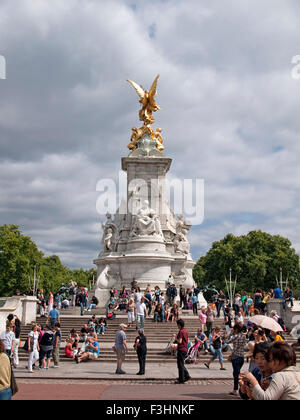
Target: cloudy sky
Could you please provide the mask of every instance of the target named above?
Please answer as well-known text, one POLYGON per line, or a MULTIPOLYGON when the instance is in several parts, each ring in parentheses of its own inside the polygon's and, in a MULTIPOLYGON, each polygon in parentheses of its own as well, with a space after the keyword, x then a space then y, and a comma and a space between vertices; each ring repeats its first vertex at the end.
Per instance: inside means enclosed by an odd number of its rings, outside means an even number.
POLYGON ((166 155, 173 159, 169 175, 180 178, 205 179, 205 218, 203 223, 192 228, 189 234, 194 260, 207 252, 213 241, 222 239, 228 231, 238 236, 256 228, 290 238, 296 250, 300 253, 300 117, 300 80, 292 77, 292 58, 300 53, 300 4, 298 0, 112 0, 23 0, 16 5, 16 0, 0 0, 0 54, 6 60, 6 80, 0 80, 0 224, 18 223, 24 233, 31 236, 46 255, 56 254, 70 267, 92 267, 92 261, 100 251, 101 223, 105 218, 96 212, 96 202, 100 194, 95 190, 98 180, 108 177, 117 178, 121 165, 120 158, 128 155, 127 147, 133 126, 139 126, 137 95, 125 79, 129 78, 149 88, 156 74, 160 74, 157 101, 161 108, 155 115, 155 127, 162 127, 166 155))

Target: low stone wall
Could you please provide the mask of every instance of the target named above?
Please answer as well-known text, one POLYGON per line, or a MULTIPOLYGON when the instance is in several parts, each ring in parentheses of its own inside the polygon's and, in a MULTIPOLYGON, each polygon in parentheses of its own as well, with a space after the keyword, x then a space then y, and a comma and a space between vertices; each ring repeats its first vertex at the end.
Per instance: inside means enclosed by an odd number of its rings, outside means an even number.
POLYGON ((36 297, 28 296, 14 296, 7 298, 1 298, 1 300, 5 300, 5 304, 0 309, 0 332, 5 331, 6 326, 7 315, 12 314, 17 315, 20 319, 23 325, 31 323, 36 321, 37 301, 36 297))
POLYGON ((300 323, 300 301, 294 301, 294 307, 292 308, 290 307, 290 303, 286 306, 286 310, 283 309, 282 299, 269 299, 267 302, 267 312, 269 316, 271 312, 270 311, 275 310, 279 316, 283 319, 288 329, 289 330, 290 330, 296 325, 300 323))

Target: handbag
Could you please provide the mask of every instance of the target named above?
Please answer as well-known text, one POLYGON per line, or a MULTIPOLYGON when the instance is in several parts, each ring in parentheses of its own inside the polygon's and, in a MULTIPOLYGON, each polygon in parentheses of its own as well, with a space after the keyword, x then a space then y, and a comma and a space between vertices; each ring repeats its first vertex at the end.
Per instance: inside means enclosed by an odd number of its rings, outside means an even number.
POLYGON ((11 368, 11 377, 10 386, 12 394, 12 396, 13 396, 19 391, 15 378, 12 367, 11 368))

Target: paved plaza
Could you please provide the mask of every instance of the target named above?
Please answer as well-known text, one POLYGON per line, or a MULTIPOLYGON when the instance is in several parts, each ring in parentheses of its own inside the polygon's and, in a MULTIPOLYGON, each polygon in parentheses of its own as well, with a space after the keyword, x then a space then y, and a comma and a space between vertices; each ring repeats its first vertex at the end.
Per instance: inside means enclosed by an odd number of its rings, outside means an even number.
MULTIPOLYGON (((178 373, 176 359, 174 359, 174 363, 162 364, 164 363, 150 364, 146 364, 146 374, 142 376, 135 375, 138 371, 138 362, 134 363, 124 363, 123 367, 127 375, 119 375, 115 374, 116 367, 116 363, 101 363, 90 361, 82 363, 78 365, 74 362, 61 362, 59 368, 50 367, 50 370, 35 370, 33 374, 28 374, 25 362, 21 363, 19 367, 14 370, 16 378, 31 380, 35 379, 50 380, 60 379, 77 380, 109 380, 120 381, 128 380, 141 382, 152 381, 169 383, 177 379, 178 373)), ((226 370, 221 372, 219 363, 216 361, 211 364, 210 369, 207 369, 203 364, 191 365, 186 366, 193 380, 197 381, 214 379, 215 380, 232 379, 232 367, 231 363, 224 363, 226 370)), ((245 369, 249 368, 247 363, 244 364, 245 369)))
MULTIPOLYGON (((175 400, 236 399, 228 394, 232 389, 232 367, 230 363, 225 363, 226 371, 219 371, 219 363, 213 363, 209 369, 202 365, 187 365, 188 369, 192 378, 188 383, 181 385, 174 385, 178 373, 176 359, 173 363, 147 364, 145 376, 137 376, 138 363, 125 363, 124 368, 126 375, 115 375, 116 363, 99 364, 91 361, 77 365, 69 362, 62 362, 57 370, 52 367, 48 370, 35 370, 33 374, 27 373, 25 361, 14 371, 19 385, 19 391, 13 399, 27 399, 31 400, 48 399, 67 400, 65 399, 82 400, 175 400)), ((246 369, 249 364, 245 364, 246 369)))
POLYGON ((191 383, 182 385, 162 384, 153 383, 149 384, 130 384, 120 381, 120 383, 108 382, 95 382, 91 383, 83 382, 65 381, 50 383, 46 381, 40 382, 36 380, 27 381, 25 378, 19 385, 19 391, 13 398, 13 400, 109 400, 113 401, 122 400, 130 400, 134 401, 141 400, 166 400, 170 401, 183 400, 238 400, 239 397, 230 396, 229 393, 232 388, 229 381, 203 381, 199 383, 191 383))

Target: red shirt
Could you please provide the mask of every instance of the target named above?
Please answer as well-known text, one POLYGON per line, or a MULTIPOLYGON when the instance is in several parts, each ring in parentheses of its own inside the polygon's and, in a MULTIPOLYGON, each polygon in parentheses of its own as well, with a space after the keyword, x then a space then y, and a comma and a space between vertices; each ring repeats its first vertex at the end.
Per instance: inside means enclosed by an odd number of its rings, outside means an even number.
POLYGON ((180 340, 178 339, 182 338, 182 340, 181 344, 178 344, 178 351, 188 351, 188 331, 183 328, 180 330, 179 331, 177 336, 177 340, 180 340))

